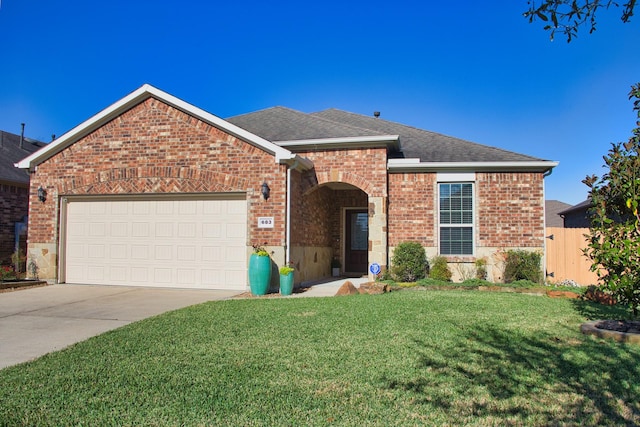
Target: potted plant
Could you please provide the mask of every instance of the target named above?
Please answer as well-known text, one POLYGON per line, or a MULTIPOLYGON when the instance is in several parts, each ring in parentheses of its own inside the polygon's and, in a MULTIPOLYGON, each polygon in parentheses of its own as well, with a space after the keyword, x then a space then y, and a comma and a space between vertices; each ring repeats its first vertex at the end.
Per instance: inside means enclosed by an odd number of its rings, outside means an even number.
POLYGON ((280 275, 280 295, 291 295, 293 291, 294 272, 294 268, 292 266, 290 262, 289 265, 280 267, 279 271, 280 275))
POLYGON ((257 245, 253 245, 254 251, 251 255, 249 262, 249 281, 251 293, 258 296, 266 294, 269 286, 271 275, 271 259, 268 252, 261 246, 257 245))
POLYGON ((334 277, 338 277, 340 274, 341 263, 340 262, 337 258, 333 258, 331 262, 332 276, 334 277))

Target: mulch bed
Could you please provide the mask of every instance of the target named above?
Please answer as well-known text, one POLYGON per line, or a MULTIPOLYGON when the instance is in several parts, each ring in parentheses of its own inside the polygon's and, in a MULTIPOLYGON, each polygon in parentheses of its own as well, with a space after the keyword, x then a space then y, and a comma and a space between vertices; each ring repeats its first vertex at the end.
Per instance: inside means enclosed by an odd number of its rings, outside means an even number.
POLYGON ((16 290, 20 290, 35 287, 47 286, 48 282, 41 280, 9 280, 7 281, 0 282, 0 293, 7 292, 11 292, 16 290))
POLYGON ((622 320, 601 320, 596 323, 595 327, 599 329, 614 331, 619 332, 639 334, 640 332, 640 321, 622 320))

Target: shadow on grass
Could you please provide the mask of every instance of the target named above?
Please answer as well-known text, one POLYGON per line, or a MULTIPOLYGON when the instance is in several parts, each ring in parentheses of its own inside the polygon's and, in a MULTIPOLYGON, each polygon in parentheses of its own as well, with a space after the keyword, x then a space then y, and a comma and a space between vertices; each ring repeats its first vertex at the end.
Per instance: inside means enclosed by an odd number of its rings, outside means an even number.
POLYGON ((631 313, 627 306, 621 305, 609 306, 594 302, 577 299, 572 300, 574 310, 589 321, 593 320, 610 319, 630 319, 631 313))
POLYGON ((407 392, 414 404, 431 405, 445 412, 452 421, 463 423, 471 419, 497 420, 536 425, 630 425, 640 422, 640 390, 634 383, 640 375, 640 350, 623 345, 611 344, 576 335, 571 330, 559 331, 558 336, 545 333, 533 336, 491 325, 486 325, 466 333, 452 345, 435 342, 414 341, 416 346, 418 375, 412 379, 384 379, 387 389, 407 392))

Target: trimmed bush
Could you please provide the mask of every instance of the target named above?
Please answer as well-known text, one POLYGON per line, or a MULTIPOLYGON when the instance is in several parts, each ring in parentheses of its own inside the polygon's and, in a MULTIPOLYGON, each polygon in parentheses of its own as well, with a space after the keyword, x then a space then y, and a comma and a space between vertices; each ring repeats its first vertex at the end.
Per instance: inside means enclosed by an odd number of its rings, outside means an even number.
POLYGON ((506 255, 504 277, 505 283, 511 283, 520 280, 527 280, 536 283, 542 283, 541 254, 537 252, 533 252, 521 250, 509 250, 506 255))
POLYGON ((430 264, 430 270, 429 277, 432 279, 444 281, 451 281, 452 273, 448 266, 447 259, 442 256, 437 256, 432 258, 430 264))
POLYGON ((424 248, 418 242, 402 242, 394 250, 392 261, 392 274, 394 279, 399 282, 414 282, 425 277, 428 270, 428 265, 424 248))

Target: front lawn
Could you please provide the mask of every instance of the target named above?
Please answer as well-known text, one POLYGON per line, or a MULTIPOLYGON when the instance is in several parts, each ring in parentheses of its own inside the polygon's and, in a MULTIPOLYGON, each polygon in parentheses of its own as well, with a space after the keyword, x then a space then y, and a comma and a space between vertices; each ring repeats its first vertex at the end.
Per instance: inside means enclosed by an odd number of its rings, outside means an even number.
POLYGON ((558 299, 519 294, 464 291, 429 291, 417 288, 383 295, 318 298, 229 300, 204 304, 138 322, 28 363, 0 371, 0 425, 354 425, 630 425, 640 423, 640 348, 580 335, 579 326, 586 319, 622 317, 625 311, 576 300, 558 299))

